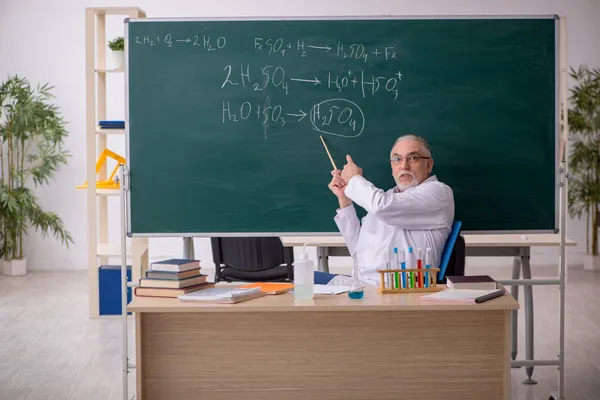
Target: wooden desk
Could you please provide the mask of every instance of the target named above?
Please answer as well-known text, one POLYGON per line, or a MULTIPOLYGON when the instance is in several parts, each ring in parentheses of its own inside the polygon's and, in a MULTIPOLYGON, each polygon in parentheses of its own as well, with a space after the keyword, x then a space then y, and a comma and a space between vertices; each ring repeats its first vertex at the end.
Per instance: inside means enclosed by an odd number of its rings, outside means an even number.
POLYGON ((332 400, 397 399, 408 393, 411 399, 449 399, 482 398, 489 399, 510 399, 510 312, 519 306, 510 294, 481 304, 441 304, 420 302, 421 294, 379 295, 374 287, 368 287, 363 300, 350 300, 346 294, 335 296, 319 296, 312 300, 294 300, 292 293, 265 297, 231 305, 201 304, 170 299, 134 297, 127 310, 136 313, 136 363, 138 400, 178 399, 244 400, 283 399, 328 399, 332 400))
MULTIPOLYGON (((529 384, 537 383, 532 378, 534 367, 531 363, 534 359, 534 321, 532 285, 540 284, 547 285, 559 284, 561 279, 532 279, 530 264, 531 247, 560 247, 560 234, 463 234, 465 241, 465 256, 470 257, 513 257, 513 263, 512 280, 497 280, 502 284, 511 286, 511 295, 518 300, 519 292, 519 285, 523 286, 525 305, 525 323, 526 347, 525 364, 518 361, 513 362, 514 367, 526 365, 527 379, 523 382, 529 384)), ((329 236, 292 236, 280 238, 284 246, 315 246, 317 251, 317 266, 320 271, 329 272, 328 256, 349 256, 343 237, 339 235, 329 236)), ((511 353, 512 359, 516 361, 518 345, 518 311, 514 310, 512 317, 512 326, 511 353)), ((576 242, 568 238, 564 241, 566 246, 575 246, 576 242)), ((540 365, 548 365, 546 360, 541 360, 540 365)))

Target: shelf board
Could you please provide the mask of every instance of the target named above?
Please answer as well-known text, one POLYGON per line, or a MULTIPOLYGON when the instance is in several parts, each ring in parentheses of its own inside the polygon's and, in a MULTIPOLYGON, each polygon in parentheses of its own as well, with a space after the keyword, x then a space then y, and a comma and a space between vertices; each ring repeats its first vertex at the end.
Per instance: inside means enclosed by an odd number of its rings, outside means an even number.
POLYGON ((96 15, 128 15, 132 13, 138 13, 142 17, 146 17, 146 11, 138 7, 91 7, 96 15))
MULTIPOLYGON (((121 246, 108 243, 99 243, 97 247, 97 256, 121 256, 121 246)), ((131 255, 131 250, 130 246, 127 246, 126 250, 126 254, 129 258, 131 255)))
POLYGON ((97 133, 95 134, 103 134, 108 135, 112 134, 117 135, 121 135, 125 134, 125 129, 107 129, 97 128, 95 132, 97 133))
POLYGON ((118 189, 96 189, 96 194, 99 196, 119 196, 120 194, 120 190, 118 189))
POLYGON ((95 70, 96 72, 101 74, 112 73, 120 73, 124 72, 124 68, 115 68, 113 69, 97 69, 95 70))

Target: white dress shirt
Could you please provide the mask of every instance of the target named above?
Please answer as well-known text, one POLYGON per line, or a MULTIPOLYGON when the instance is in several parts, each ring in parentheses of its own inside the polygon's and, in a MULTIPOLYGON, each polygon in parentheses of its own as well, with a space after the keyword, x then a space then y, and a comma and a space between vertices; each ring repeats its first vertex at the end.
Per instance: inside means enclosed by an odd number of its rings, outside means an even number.
MULTIPOLYGON (((364 177, 357 175, 350 179, 345 189, 345 195, 358 205, 364 208, 367 213, 360 223, 353 204, 338 210, 334 219, 351 255, 357 253, 361 281, 371 285, 380 285, 380 276, 377 269, 385 269, 388 251, 396 247, 408 254, 408 247, 413 247, 413 257, 416 268, 417 247, 423 249, 423 258, 427 247, 431 247, 431 267, 439 267, 440 259, 454 220, 454 200, 451 188, 438 180, 436 176, 431 176, 420 184, 401 192, 396 186, 386 192, 376 187, 364 177)), ((342 284, 337 279, 336 284, 342 284)))

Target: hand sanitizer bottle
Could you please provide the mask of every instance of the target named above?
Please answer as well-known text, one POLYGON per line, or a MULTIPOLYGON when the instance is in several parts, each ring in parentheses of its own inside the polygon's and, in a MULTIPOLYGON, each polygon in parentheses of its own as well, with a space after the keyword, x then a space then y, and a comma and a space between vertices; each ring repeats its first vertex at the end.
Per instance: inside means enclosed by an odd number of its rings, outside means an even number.
POLYGON ((305 244, 300 255, 300 260, 294 263, 294 297, 297 299, 312 299, 314 296, 314 273, 313 262, 309 260, 306 251, 306 244, 305 244))

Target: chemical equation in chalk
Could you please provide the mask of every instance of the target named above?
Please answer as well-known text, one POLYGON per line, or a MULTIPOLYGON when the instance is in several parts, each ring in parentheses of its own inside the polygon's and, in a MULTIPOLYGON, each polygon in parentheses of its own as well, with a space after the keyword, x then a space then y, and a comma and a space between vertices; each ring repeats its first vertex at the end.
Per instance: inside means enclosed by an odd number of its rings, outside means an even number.
POLYGON ((336 98, 323 101, 313 106, 310 112, 310 120, 312 125, 312 129, 325 134, 343 137, 357 137, 361 135, 365 127, 365 117, 363 112, 357 104, 349 100, 340 98, 336 98))
POLYGON ((325 87, 327 91, 340 93, 350 91, 358 91, 365 98, 378 95, 385 95, 390 97, 395 101, 398 97, 403 76, 400 70, 384 75, 370 74, 361 69, 356 71, 350 70, 335 72, 330 71, 309 73, 301 75, 288 72, 280 65, 265 65, 258 67, 243 62, 240 66, 228 64, 223 67, 223 77, 220 81, 220 88, 226 90, 238 89, 257 92, 266 92, 272 90, 280 90, 287 95, 309 90, 323 90, 325 87))
POLYGON ((260 104, 247 101, 242 102, 222 101, 221 115, 223 124, 256 123, 264 127, 278 127, 282 128, 291 124, 302 123, 309 120, 311 125, 306 128, 325 134, 343 137, 358 137, 365 129, 365 117, 363 112, 357 104, 347 99, 337 98, 326 100, 318 103, 309 108, 296 108, 287 110, 280 104, 272 103, 271 97, 267 97, 264 102, 260 104))
POLYGON ((306 58, 312 55, 317 56, 336 57, 341 59, 354 60, 358 60, 365 63, 369 62, 390 61, 397 59, 395 47, 391 45, 368 46, 361 43, 357 43, 338 41, 334 44, 330 46, 327 42, 319 42, 302 39, 288 39, 281 37, 274 38, 254 37, 254 48, 255 52, 261 52, 268 55, 277 55, 283 57, 287 54, 290 55, 298 55, 302 58, 306 58))
POLYGON ((159 46, 163 46, 171 48, 175 46, 182 46, 186 45, 198 50, 203 50, 209 52, 211 52, 225 49, 227 42, 226 38, 222 36, 217 37, 205 34, 198 34, 180 37, 174 36, 169 32, 162 37, 158 35, 143 34, 134 36, 133 41, 133 45, 159 46))

